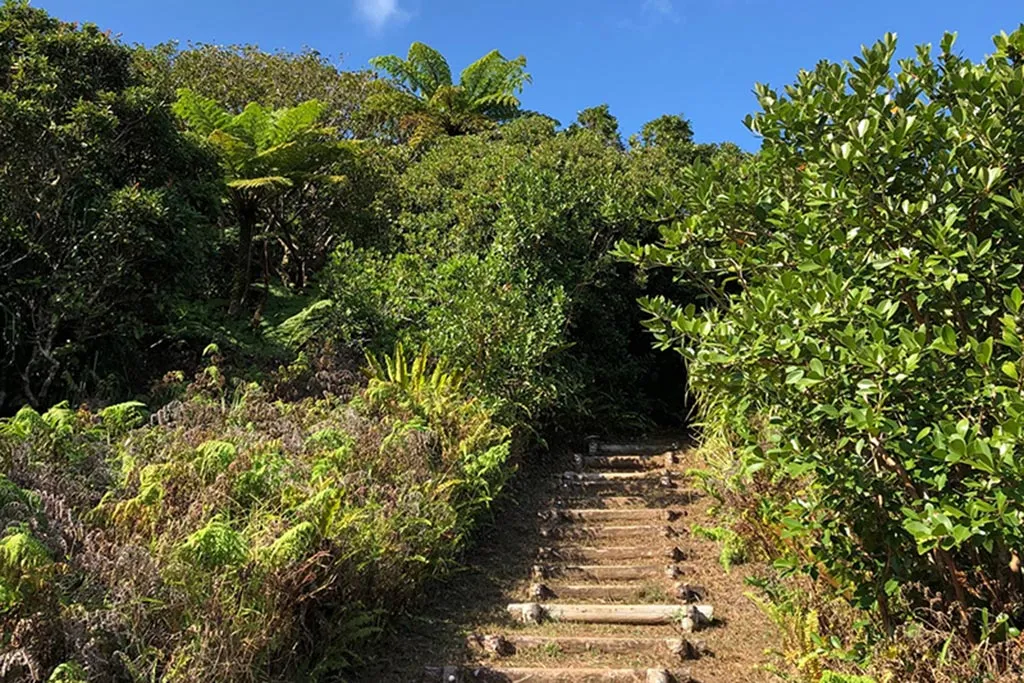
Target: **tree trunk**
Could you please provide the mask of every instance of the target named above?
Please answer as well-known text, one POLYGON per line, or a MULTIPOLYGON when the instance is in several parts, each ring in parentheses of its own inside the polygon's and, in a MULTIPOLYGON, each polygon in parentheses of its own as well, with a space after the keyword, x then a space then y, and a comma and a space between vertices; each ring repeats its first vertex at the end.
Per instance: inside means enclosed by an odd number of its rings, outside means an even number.
POLYGON ((255 201, 238 190, 233 190, 232 197, 239 224, 239 241, 229 308, 229 315, 237 315, 244 305, 251 278, 252 252, 252 244, 258 217, 258 208, 255 201))

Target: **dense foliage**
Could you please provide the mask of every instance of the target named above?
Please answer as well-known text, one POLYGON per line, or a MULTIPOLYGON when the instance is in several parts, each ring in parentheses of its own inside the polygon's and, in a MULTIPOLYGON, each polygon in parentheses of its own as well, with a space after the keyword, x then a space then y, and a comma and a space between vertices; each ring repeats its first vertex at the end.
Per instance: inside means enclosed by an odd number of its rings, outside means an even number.
POLYGON ((407 602, 425 578, 442 573, 455 561, 473 521, 504 483, 509 446, 507 429, 494 424, 487 404, 467 396, 460 376, 440 363, 428 368, 426 355, 412 358, 400 351, 373 366, 369 386, 349 403, 333 398, 286 403, 272 401, 257 385, 241 384, 232 390, 215 364, 206 368, 185 396, 148 417, 141 403, 117 404, 95 413, 58 406, 41 415, 27 406, 0 428, 0 622, 0 676, 42 681, 57 667, 87 671, 91 680, 290 680, 334 674, 359 662, 381 629, 383 616, 407 602))
POLYGON ((131 53, 93 26, 76 30, 21 2, 0 5, 0 226, 0 412, 24 402, 45 406, 65 396, 79 399, 102 390, 115 377, 123 392, 125 375, 138 381, 147 375, 143 350, 163 343, 162 333, 177 299, 203 295, 212 235, 210 224, 218 199, 215 160, 180 133, 171 114, 133 71, 131 53))
POLYGON ((647 187, 675 167, 671 158, 643 148, 630 155, 608 145, 602 135, 588 130, 557 133, 549 118, 526 117, 504 126, 497 137, 485 133, 441 142, 409 166, 398 182, 394 245, 391 249, 343 249, 336 252, 324 280, 325 293, 334 303, 332 331, 342 339, 387 349, 394 341, 430 345, 461 367, 474 368, 471 380, 479 390, 501 398, 512 414, 538 427, 554 422, 590 429, 652 414, 661 400, 666 414, 680 412, 685 393, 679 389, 679 367, 648 352, 635 299, 653 291, 662 292, 667 283, 641 281, 609 255, 609 249, 618 239, 646 237, 652 226, 641 218, 649 201, 647 187), (676 376, 662 396, 650 391, 660 372, 676 376))
MULTIPOLYGON (((721 435, 735 448, 734 495, 728 498, 786 570, 805 572, 863 609, 875 610, 882 633, 890 633, 912 616, 937 626, 949 615, 953 632, 971 643, 1013 641, 1023 623, 1019 557, 1024 539, 1024 474, 1019 457, 1024 433, 1024 360, 1022 346, 1024 179, 1024 29, 995 37, 996 52, 978 65, 956 54, 952 34, 943 39, 937 56, 926 46, 892 69, 896 40, 889 34, 849 64, 821 63, 780 93, 763 86, 756 89, 762 109, 748 124, 765 139, 761 153, 738 168, 712 165, 684 173, 681 187, 661 195, 666 220, 657 244, 620 247, 621 254, 645 265, 666 266, 704 292, 698 303, 651 298, 643 303, 660 344, 678 349, 687 359, 692 385, 703 405, 707 435, 721 435)), ((906 656, 897 679, 946 655, 933 650, 922 660, 906 656)))

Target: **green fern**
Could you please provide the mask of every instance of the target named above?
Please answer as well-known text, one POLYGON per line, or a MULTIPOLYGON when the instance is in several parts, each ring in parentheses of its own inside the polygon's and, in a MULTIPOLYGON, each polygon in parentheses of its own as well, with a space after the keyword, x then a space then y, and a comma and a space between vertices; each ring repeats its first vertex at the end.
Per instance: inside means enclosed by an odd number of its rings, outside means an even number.
POLYGON ((485 55, 464 69, 457 84, 453 82, 450 66, 440 52, 420 42, 413 42, 405 59, 395 55, 378 56, 369 61, 373 67, 388 74, 395 85, 393 89, 372 95, 366 100, 367 109, 397 120, 401 128, 410 132, 409 144, 416 146, 436 136, 445 134, 454 135, 477 132, 493 127, 495 123, 512 118, 519 113, 520 103, 517 95, 532 79, 526 71, 526 59, 521 56, 510 61, 495 50, 485 55))
POLYGON ((147 416, 147 406, 139 401, 131 401, 112 405, 103 409, 98 413, 109 436, 118 437, 145 423, 147 416))
POLYGON ((282 565, 300 560, 305 557, 318 541, 319 535, 317 528, 312 522, 302 522, 286 531, 262 553, 264 561, 271 567, 278 567, 282 565))
POLYGON ((56 667, 47 680, 47 683, 87 683, 89 679, 87 671, 78 663, 74 661, 65 662, 56 667))
POLYGON ((248 546, 244 537, 223 520, 220 516, 216 516, 204 526, 186 538, 180 547, 180 551, 184 559, 208 570, 236 566, 245 562, 248 556, 248 546))
POLYGON ((42 589, 55 569, 55 564, 47 548, 27 530, 19 530, 0 539, 0 612, 17 607, 30 595, 42 589))
POLYGON ((196 456, 193 462, 193 466, 203 481, 210 482, 219 474, 227 469, 235 459, 237 455, 237 449, 232 443, 218 440, 213 440, 202 443, 196 450, 196 456))

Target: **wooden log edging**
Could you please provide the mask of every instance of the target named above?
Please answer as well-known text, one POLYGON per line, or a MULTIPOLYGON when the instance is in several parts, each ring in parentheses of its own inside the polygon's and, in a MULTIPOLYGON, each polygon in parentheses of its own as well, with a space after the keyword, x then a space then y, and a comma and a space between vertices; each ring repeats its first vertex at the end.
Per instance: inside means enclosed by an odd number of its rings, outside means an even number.
POLYGON ((431 667, 424 670, 423 683, 641 683, 688 683, 692 680, 687 670, 673 671, 659 669, 622 669, 572 668, 509 668, 487 667, 431 667))
POLYGON ((684 630, 693 631, 697 626, 713 622, 714 610, 711 605, 632 605, 520 603, 514 603, 507 606, 507 610, 513 618, 524 623, 537 624, 548 620, 582 623, 642 625, 662 625, 676 623, 682 624, 684 630), (687 630, 686 619, 692 622, 687 630))

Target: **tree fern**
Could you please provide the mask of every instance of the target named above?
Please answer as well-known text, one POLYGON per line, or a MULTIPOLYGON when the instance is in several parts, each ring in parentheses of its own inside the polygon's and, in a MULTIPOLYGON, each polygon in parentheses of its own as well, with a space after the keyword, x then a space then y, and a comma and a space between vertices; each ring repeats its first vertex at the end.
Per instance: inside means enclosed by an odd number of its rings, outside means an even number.
POLYGON ((457 135, 480 131, 518 115, 520 102, 517 96, 532 79, 526 71, 526 57, 509 60, 496 50, 485 55, 464 69, 457 84, 453 82, 450 68, 443 55, 429 46, 418 42, 412 44, 406 59, 391 54, 371 59, 371 65, 390 76, 396 86, 392 90, 372 95, 367 101, 367 109, 395 119, 408 135, 410 144, 415 146, 441 134, 457 135))

